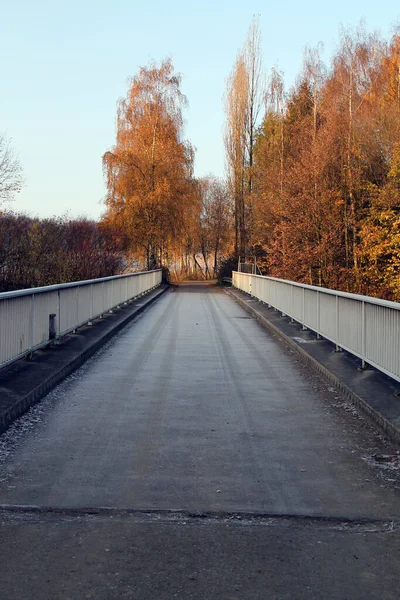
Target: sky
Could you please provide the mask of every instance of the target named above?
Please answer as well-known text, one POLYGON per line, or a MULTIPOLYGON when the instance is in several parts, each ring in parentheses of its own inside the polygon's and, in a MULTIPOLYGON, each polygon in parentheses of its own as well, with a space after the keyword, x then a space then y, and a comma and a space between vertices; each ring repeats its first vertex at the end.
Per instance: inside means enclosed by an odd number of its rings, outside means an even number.
POLYGON ((223 121, 223 97, 227 79, 239 49, 243 45, 253 15, 259 15, 265 70, 277 65, 284 73, 286 88, 292 86, 301 67, 304 47, 324 42, 323 57, 327 63, 338 44, 340 26, 355 27, 364 18, 368 30, 378 30, 386 38, 390 37, 393 26, 400 23, 400 4, 394 0, 337 0, 329 3, 313 0, 275 2, 244 0, 161 1, 113 0, 50 0, 0 0, 0 131, 10 138, 23 166, 25 186, 8 208, 42 217, 61 216, 99 218, 104 209, 105 187, 101 162, 102 154, 115 143, 115 118, 118 99, 126 95, 129 77, 135 76, 141 66, 171 56, 176 71, 182 74, 182 91, 188 97, 189 107, 185 113, 186 137, 196 148, 195 175, 201 176, 211 173, 224 177, 223 121))

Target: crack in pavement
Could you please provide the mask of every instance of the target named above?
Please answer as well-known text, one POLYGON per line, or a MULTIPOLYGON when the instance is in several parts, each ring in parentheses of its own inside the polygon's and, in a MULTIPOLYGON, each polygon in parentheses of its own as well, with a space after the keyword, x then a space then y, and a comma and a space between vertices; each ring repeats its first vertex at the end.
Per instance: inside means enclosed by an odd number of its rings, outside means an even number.
POLYGON ((165 510, 106 507, 95 507, 67 508, 48 506, 24 505, 2 505, 0 507, 0 520, 11 518, 17 518, 21 519, 39 517, 66 520, 87 518, 133 518, 137 522, 146 523, 168 523, 185 525, 198 523, 205 524, 226 524, 271 526, 280 525, 301 528, 307 528, 365 533, 389 533, 400 530, 400 521, 384 519, 357 518, 322 516, 313 516, 301 514, 288 514, 245 512, 195 512, 176 509, 165 510))

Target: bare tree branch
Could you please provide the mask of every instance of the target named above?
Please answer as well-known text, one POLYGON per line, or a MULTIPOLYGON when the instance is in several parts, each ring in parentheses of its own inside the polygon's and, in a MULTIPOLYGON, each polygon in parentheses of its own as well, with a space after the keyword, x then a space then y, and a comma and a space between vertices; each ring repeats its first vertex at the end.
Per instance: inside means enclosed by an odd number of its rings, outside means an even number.
POLYGON ((23 183, 22 170, 19 160, 9 141, 4 134, 0 133, 0 204, 5 201, 9 201, 13 198, 14 194, 20 192, 23 183))

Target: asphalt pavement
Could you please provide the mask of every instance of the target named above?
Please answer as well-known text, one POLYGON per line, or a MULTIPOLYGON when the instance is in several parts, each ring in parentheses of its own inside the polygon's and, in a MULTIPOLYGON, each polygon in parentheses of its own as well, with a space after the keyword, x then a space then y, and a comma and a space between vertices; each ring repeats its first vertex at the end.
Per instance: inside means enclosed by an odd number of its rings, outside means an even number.
POLYGON ((313 372, 234 301, 215 286, 188 284, 170 289, 99 352, 0 437, 0 540, 2 551, 1 599, 27 598, 248 599, 398 599, 400 539, 399 531, 400 483, 396 450, 330 385, 313 372))

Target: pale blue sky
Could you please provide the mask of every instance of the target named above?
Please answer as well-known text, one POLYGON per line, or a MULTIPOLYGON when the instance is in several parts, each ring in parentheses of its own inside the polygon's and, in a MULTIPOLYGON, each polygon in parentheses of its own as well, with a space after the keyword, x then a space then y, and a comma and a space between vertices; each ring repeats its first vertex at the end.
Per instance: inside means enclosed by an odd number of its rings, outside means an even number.
POLYGON ((186 112, 186 137, 197 147, 195 173, 200 176, 210 172, 220 175, 224 174, 224 155, 222 138, 223 116, 222 98, 228 76, 239 48, 243 43, 253 14, 260 14, 264 65, 268 69, 277 64, 284 71, 287 86, 292 85, 301 65, 303 48, 323 41, 325 45, 324 57, 327 63, 338 41, 339 24, 354 26, 364 17, 369 30, 379 29, 386 38, 390 35, 391 27, 400 21, 400 5, 393 0, 359 0, 324 3, 314 0, 275 2, 244 0, 187 1, 85 0, 53 1, 37 0, 0 0, 0 49, 1 55, 0 94, 0 131, 5 131, 20 155, 26 181, 25 187, 10 207, 42 216, 60 215, 69 210, 72 217, 81 214, 97 218, 103 209, 102 200, 105 193, 100 157, 114 142, 117 99, 127 93, 127 78, 152 59, 159 61, 170 54, 176 70, 183 75, 182 89, 189 99, 189 108, 186 112))

